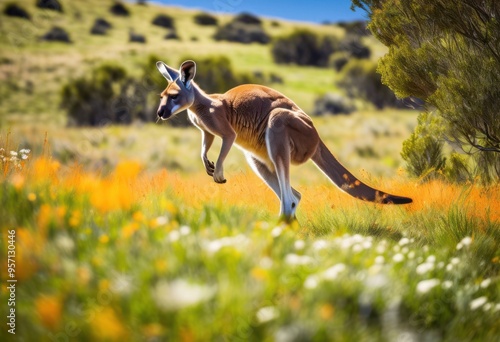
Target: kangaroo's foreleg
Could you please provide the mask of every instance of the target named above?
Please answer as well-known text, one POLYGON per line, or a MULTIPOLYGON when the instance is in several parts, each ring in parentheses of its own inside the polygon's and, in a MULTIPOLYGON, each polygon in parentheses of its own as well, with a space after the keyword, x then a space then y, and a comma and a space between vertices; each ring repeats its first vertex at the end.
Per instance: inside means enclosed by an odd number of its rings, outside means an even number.
POLYGON ((225 131, 223 135, 221 135, 222 140, 222 144, 220 153, 216 163, 214 172, 213 177, 215 182, 220 183, 225 183, 226 179, 224 178, 223 169, 223 165, 224 161, 228 154, 236 138, 236 134, 233 129, 225 131))
MULTIPOLYGON (((247 153, 246 156, 248 162, 254 172, 271 188, 281 201, 280 192, 280 188, 278 179, 276 174, 274 170, 271 171, 267 165, 258 159, 253 156, 249 153, 247 153)), ((299 192, 292 187, 291 189, 293 194, 295 197, 297 204, 300 202, 301 196, 300 192, 299 192)))
POLYGON ((206 131, 202 130, 202 141, 201 154, 201 158, 205 167, 206 171, 209 176, 213 176, 214 174, 215 167, 214 163, 209 160, 207 156, 207 152, 211 147, 214 140, 214 135, 206 131))

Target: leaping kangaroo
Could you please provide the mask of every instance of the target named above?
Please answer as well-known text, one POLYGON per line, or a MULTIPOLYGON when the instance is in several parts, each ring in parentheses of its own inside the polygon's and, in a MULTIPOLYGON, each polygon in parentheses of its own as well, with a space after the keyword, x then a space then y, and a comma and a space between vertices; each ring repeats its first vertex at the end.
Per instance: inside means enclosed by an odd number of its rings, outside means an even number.
POLYGON ((288 221, 293 220, 302 195, 290 185, 289 176, 290 164, 302 164, 311 158, 321 171, 342 190, 359 199, 384 204, 405 204, 413 202, 410 198, 392 195, 368 186, 357 179, 334 157, 320 138, 310 117, 291 100, 277 91, 264 86, 249 84, 237 86, 222 94, 207 94, 193 81, 196 71, 196 65, 194 61, 189 60, 182 63, 178 72, 161 61, 155 63, 158 69, 168 82, 166 89, 161 94, 161 100, 157 113, 159 118, 166 120, 187 108, 189 119, 202 133, 201 157, 207 173, 218 183, 225 183, 223 163, 234 143, 243 150, 250 165, 254 171, 276 194, 280 200, 280 217, 288 221), (222 139, 222 145, 219 156, 215 164, 208 159, 207 155, 216 135, 222 139))

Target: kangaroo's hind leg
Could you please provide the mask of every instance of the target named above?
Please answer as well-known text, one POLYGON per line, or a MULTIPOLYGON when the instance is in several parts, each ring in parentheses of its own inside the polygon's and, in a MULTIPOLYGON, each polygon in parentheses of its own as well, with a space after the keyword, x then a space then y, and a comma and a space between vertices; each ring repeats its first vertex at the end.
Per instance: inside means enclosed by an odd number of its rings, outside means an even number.
MULTIPOLYGON (((251 154, 247 152, 246 157, 248 162, 254 172, 272 189, 277 196, 281 199, 280 194, 280 188, 278 179, 276 174, 274 170, 270 170, 268 166, 263 162, 256 158, 251 154)), ((300 192, 299 192, 292 187, 292 191, 298 206, 299 201, 300 203, 301 196, 300 192)))

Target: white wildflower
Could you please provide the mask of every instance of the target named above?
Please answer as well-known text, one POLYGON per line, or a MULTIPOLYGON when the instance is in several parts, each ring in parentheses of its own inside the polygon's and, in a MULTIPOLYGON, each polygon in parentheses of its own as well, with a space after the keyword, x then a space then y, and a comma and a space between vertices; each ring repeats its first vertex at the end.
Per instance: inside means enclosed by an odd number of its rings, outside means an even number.
POLYGON ((279 316, 279 312, 276 307, 272 306, 266 306, 268 307, 263 307, 258 310, 256 314, 257 321, 262 324, 270 321, 277 318, 279 316))
POLYGON ((410 251, 407 255, 408 259, 413 259, 415 257, 415 253, 414 251, 410 251))
POLYGON ((493 305, 491 303, 487 303, 483 305, 483 311, 488 311, 492 309, 493 305))
POLYGON ((432 289, 440 284, 440 282, 439 280, 434 278, 434 279, 423 280, 418 283, 416 289, 417 293, 423 294, 427 293, 432 289))
POLYGON ((397 253, 399 253, 401 249, 402 248, 398 245, 396 245, 393 247, 393 251, 397 253))
POLYGON ((433 270, 434 268, 434 264, 432 263, 426 262, 417 266, 416 270, 417 274, 423 275, 433 270))
POLYGON ((449 263, 451 264, 447 264, 446 266, 446 270, 448 271, 452 271, 453 269, 453 264, 449 263))
POLYGON ((491 283, 491 278, 486 278, 488 279, 484 279, 480 284, 480 287, 483 288, 487 288, 491 283))
POLYGON ((294 243, 294 247, 296 250, 300 250, 304 249, 305 245, 305 242, 302 240, 296 240, 294 243))
POLYGON ((436 257, 433 255, 429 255, 426 260, 426 262, 430 263, 434 263, 436 261, 436 257))
POLYGON ((29 149, 21 149, 19 152, 22 154, 28 154, 32 151, 29 149))
POLYGON ((285 263, 289 264, 290 265, 305 265, 310 264, 314 262, 314 260, 312 257, 305 255, 299 255, 291 253, 285 256, 285 263))
POLYGON ((28 159, 28 155, 24 154, 21 155, 22 160, 24 160, 28 159))
POLYGON ((409 248, 406 246, 401 249, 401 253, 406 254, 409 252, 409 248))
POLYGON ((500 303, 496 303, 493 310, 494 310, 494 312, 500 311, 500 303))
POLYGON ((385 258, 381 255, 380 255, 376 257, 375 260, 375 264, 384 264, 385 260, 385 258))
POLYGON ((323 275, 324 279, 331 280, 333 280, 337 278, 339 274, 345 271, 347 269, 346 268, 345 264, 341 263, 339 263, 329 268, 323 272, 323 275))
POLYGON ((385 253, 386 249, 387 242, 385 241, 387 240, 383 240, 379 242, 376 248, 376 252, 380 254, 381 254, 385 253))
POLYGON ((191 232, 191 228, 188 226, 184 225, 179 228, 179 231, 182 236, 186 236, 187 235, 191 232))
POLYGON ((442 283, 442 287, 445 289, 449 289, 451 288, 453 284, 452 281, 448 280, 447 280, 442 283))
POLYGON ((180 234, 178 230, 171 230, 173 231, 169 232, 168 238, 170 242, 175 242, 179 240, 180 236, 180 234))
POLYGON ((231 237, 225 237, 215 240, 209 242, 205 244, 205 248, 208 252, 213 253, 214 253, 218 252, 221 248, 230 246, 237 247, 235 246, 240 247, 245 246, 248 242, 248 238, 245 236, 241 234, 231 237))
POLYGON ((178 279, 171 282, 168 282, 164 280, 160 281, 152 290, 152 294, 156 304, 161 309, 167 311, 174 311, 200 303, 208 300, 214 296, 216 292, 216 288, 217 287, 190 283, 182 279, 178 279))
POLYGON ((324 249, 328 247, 328 243, 324 240, 318 240, 313 243, 313 249, 317 250, 318 251, 324 249))
POLYGON ((398 253, 394 255, 392 259, 393 259, 394 262, 398 263, 403 261, 404 259, 404 255, 400 253, 398 253))
POLYGON ((264 268, 265 269, 270 269, 273 265, 273 260, 271 258, 267 257, 263 257, 259 262, 260 267, 264 268))
POLYGON ((304 287, 308 289, 313 289, 317 287, 319 283, 320 278, 316 275, 311 275, 307 277, 304 283, 304 287))
POLYGON ((410 241, 408 238, 404 237, 399 241, 399 245, 402 246, 406 245, 411 242, 410 241))
POLYGON ((358 244, 356 244, 352 247, 352 251, 355 253, 358 253, 362 251, 363 249, 362 245, 358 244))
POLYGON ((279 237, 282 233, 283 232, 283 228, 280 226, 278 226, 272 229, 274 230, 271 231, 271 235, 276 238, 279 237))
POLYGON ((371 240, 367 240, 362 243, 362 247, 365 249, 370 249, 372 246, 372 242, 371 240))
POLYGON ((444 262, 440 261, 442 262, 438 262, 437 264, 437 268, 442 269, 444 266, 444 262))
POLYGON ((479 308, 485 304, 487 303, 487 297, 483 296, 475 299, 470 302, 469 306, 471 310, 475 310, 479 308))
POLYGON ((73 239, 66 234, 59 234, 55 239, 55 245, 62 251, 66 253, 71 253, 73 250, 75 246, 73 239))
POLYGON ((468 247, 472 242, 472 238, 468 236, 466 237, 465 237, 457 244, 456 249, 459 250, 463 248, 464 247, 468 247))
POLYGON ((16 151, 10 151, 10 155, 15 157, 19 155, 18 154, 16 151))
POLYGON ((155 222, 157 226, 162 226, 167 224, 168 222, 168 218, 165 216, 160 216, 155 219, 155 222))
POLYGON ((455 257, 451 259, 450 262, 452 265, 458 265, 460 263, 460 259, 456 257, 455 257))
POLYGON ((132 277, 128 275, 119 273, 115 275, 110 285, 110 287, 111 291, 119 295, 124 295, 124 296, 128 295, 132 292, 133 288, 132 283, 132 277))

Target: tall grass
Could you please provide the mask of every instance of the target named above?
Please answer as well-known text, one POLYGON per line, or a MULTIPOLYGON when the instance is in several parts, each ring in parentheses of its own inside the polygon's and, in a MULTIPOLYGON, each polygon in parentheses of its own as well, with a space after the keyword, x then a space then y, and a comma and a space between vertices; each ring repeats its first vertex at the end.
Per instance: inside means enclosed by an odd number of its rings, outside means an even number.
MULTIPOLYGON (((482 188, 471 185, 452 185, 440 182, 420 183, 401 177, 395 180, 371 179, 372 185, 415 199, 410 206, 383 206, 356 201, 329 185, 298 187, 304 196, 298 211, 298 222, 288 227, 277 223, 278 199, 253 175, 244 172, 234 175, 226 185, 215 184, 204 174, 189 175, 163 170, 149 172, 138 161, 122 161, 110 172, 89 171, 77 165, 64 165, 49 156, 31 157, 30 153, 19 167, 12 167, 10 159, 2 162, 0 205, 2 241, 6 241, 7 230, 16 230, 17 336, 29 340, 180 340, 189 341, 231 339, 256 340, 397 340, 405 337, 451 340, 496 340, 500 335, 497 321, 500 317, 499 244, 500 240, 499 219, 500 187, 482 188)), ((1 264, 6 265, 6 244, 2 242, 1 264)), ((3 286, 1 303, 6 303, 7 293, 3 286)), ((2 339, 9 334, 2 328, 2 339)))

